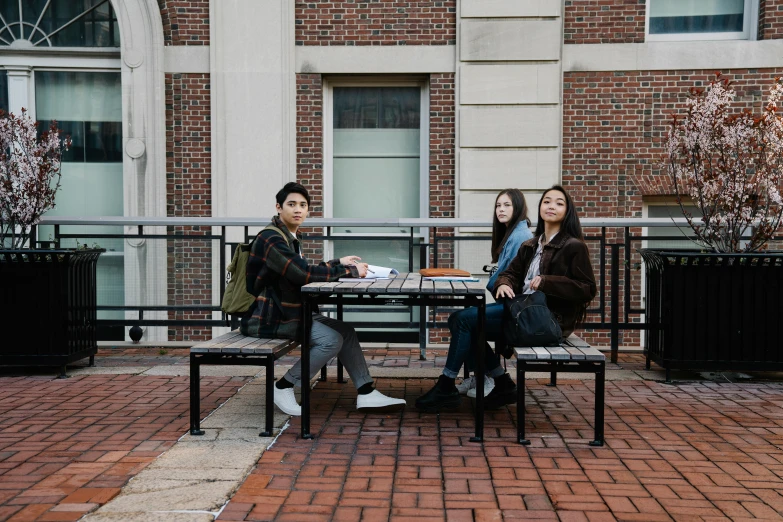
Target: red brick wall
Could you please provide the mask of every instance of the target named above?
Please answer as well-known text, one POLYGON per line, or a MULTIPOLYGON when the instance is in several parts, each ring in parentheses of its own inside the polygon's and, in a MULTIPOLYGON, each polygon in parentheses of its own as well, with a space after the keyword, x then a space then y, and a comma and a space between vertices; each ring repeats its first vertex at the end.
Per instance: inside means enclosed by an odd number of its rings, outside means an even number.
POLYGON ((209 0, 158 0, 163 24, 165 45, 209 45, 209 0))
POLYGON ((645 0, 566 0, 564 10, 564 44, 629 43, 637 43, 644 42, 645 30, 645 0))
POLYGON ((783 0, 760 0, 759 25, 759 39, 778 39, 783 38, 783 0))
MULTIPOLYGON (((296 81, 296 147, 297 181, 307 189, 311 197, 310 217, 323 217, 323 155, 322 78, 320 74, 296 74, 296 81)), ((312 262, 319 262, 324 258, 323 242, 305 240, 302 245, 303 255, 312 262)), ((315 232, 312 228, 301 228, 302 233, 306 235, 315 232)))
MULTIPOLYGON (((167 74, 165 78, 166 126, 166 155, 167 217, 198 217, 211 215, 210 89, 209 74, 167 74)), ((212 244, 210 240, 172 239, 167 241, 168 263, 168 305, 202 305, 207 306, 212 304, 212 244)), ((198 340, 211 338, 211 329, 207 327, 170 327, 169 340, 198 340)), ((195 236, 210 234, 212 230, 195 227, 169 227, 168 233, 195 236)), ((211 312, 183 312, 170 312, 169 319, 184 319, 211 318, 211 312)))
MULTIPOLYGON (((669 114, 682 111, 689 87, 705 86, 714 76, 714 71, 565 72, 563 89, 563 137, 562 180, 584 217, 642 217, 643 196, 672 194, 658 164, 662 157, 662 146, 669 114)), ((774 77, 783 75, 783 68, 775 69, 726 71, 723 75, 734 83, 737 99, 758 112, 774 77)), ((631 270, 632 296, 640 295, 640 271, 631 270)), ((621 344, 633 345, 638 337, 634 331, 621 334, 621 344)), ((622 242, 622 229, 607 231, 609 242, 622 242)), ((608 332, 590 337, 591 342, 608 346, 608 332)), ((596 267, 598 252, 591 241, 596 267)), ((640 305, 638 298, 633 298, 632 306, 640 305)), ((638 260, 635 254, 631 260, 633 266, 638 260)), ((600 230, 591 230, 590 234, 597 235, 600 230)), ((590 321, 598 321, 598 317, 589 317, 590 321)))
POLYGON ((296 45, 452 45, 456 43, 456 0, 426 1, 406 1, 388 0, 350 1, 311 0, 295 2, 296 32, 296 45))
MULTIPOLYGON (((428 218, 455 218, 455 81, 454 74, 430 74, 430 208, 428 218)), ((454 243, 450 241, 438 243, 438 267, 454 267, 454 243)), ((450 337, 448 329, 430 329, 428 342, 448 344, 450 337)), ((454 234, 454 228, 443 228, 438 230, 438 234, 448 236, 454 234)), ((447 321, 447 314, 438 313, 436 321, 447 321)), ((431 254, 430 263, 432 267, 434 259, 431 254)), ((431 233, 430 240, 431 245, 434 239, 431 233)))

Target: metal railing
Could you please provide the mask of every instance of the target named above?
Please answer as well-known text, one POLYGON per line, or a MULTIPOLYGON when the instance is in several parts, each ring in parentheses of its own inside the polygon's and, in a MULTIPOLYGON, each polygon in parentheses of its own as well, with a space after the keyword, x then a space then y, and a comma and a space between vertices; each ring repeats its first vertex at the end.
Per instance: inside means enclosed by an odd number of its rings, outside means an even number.
MULTIPOLYGON (((248 218, 140 218, 118 217, 83 218, 45 217, 37 230, 50 230, 49 234, 37 234, 37 243, 41 246, 68 247, 77 241, 88 244, 122 240, 125 259, 125 289, 136 291, 135 284, 165 298, 166 302, 141 304, 126 298, 123 303, 99 304, 98 311, 122 313, 123 317, 99 318, 99 326, 117 328, 138 326, 157 327, 209 327, 226 326, 226 319, 220 316, 220 304, 225 286, 225 266, 238 242, 247 242, 268 223, 268 219, 248 218), (194 244, 203 245, 202 257, 190 262, 201 266, 207 257, 211 266, 198 268, 207 281, 199 280, 198 286, 212 289, 210 303, 190 302, 185 285, 180 289, 182 293, 172 296, 171 289, 180 287, 171 282, 187 269, 194 244), (167 283, 165 293, 161 290, 159 281, 150 283, 148 273, 143 282, 128 279, 128 263, 140 268, 138 272, 150 271, 165 272, 167 283), (137 251, 140 245, 156 241, 165 243, 166 248, 142 255, 137 251), (113 231, 104 227, 123 227, 123 232, 113 231), (192 317, 179 317, 188 312, 192 317)), ((581 220, 596 272, 599 293, 588 311, 588 321, 582 327, 590 330, 608 332, 612 360, 616 362, 621 332, 645 330, 641 260, 638 251, 648 241, 680 241, 685 248, 693 238, 678 231, 672 236, 649 235, 650 228, 679 226, 689 231, 685 219, 655 218, 606 219, 588 218, 581 220)), ((420 267, 459 263, 454 256, 459 246, 476 241, 482 242, 480 258, 474 260, 479 268, 488 261, 491 223, 485 220, 455 219, 376 219, 310 218, 306 224, 305 243, 324 249, 341 241, 395 241, 405 243, 407 252, 407 267, 394 267, 404 271, 413 271, 420 267), (345 229, 355 230, 370 227, 383 233, 344 233, 345 229)), ((356 321, 355 327, 370 329, 359 333, 365 341, 416 342, 425 316, 410 309, 392 307, 393 311, 407 311, 407 321, 356 321)), ((445 328, 445 309, 430 310, 426 323, 428 328, 445 328)), ((345 312, 369 312, 378 310, 355 308, 345 312)))

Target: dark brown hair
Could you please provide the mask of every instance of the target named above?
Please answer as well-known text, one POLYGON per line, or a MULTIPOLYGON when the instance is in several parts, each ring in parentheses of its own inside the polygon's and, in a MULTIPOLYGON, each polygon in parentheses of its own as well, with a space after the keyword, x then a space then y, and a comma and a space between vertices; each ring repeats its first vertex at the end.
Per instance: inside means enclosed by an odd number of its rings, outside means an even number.
POLYGON ((501 252, 509 237, 520 220, 524 220, 530 227, 530 221, 528 218, 528 211, 524 195, 519 189, 510 188, 503 190, 497 195, 493 212, 492 243, 491 249, 492 259, 492 263, 497 263, 501 252), (496 211, 497 201, 503 195, 507 195, 511 201, 513 209, 512 215, 507 224, 500 223, 497 217, 496 211))

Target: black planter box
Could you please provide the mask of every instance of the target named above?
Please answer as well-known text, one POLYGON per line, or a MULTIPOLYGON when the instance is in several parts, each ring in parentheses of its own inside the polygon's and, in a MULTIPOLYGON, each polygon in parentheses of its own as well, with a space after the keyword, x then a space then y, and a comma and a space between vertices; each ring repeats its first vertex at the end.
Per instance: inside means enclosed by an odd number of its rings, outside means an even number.
POLYGON ((641 251, 645 264, 646 286, 646 321, 648 325, 647 366, 652 360, 667 370, 666 379, 670 380, 670 369, 689 369, 727 371, 783 371, 783 253, 737 254, 719 254, 645 249, 641 251))
POLYGON ((0 365, 58 366, 65 375, 65 364, 88 357, 91 365, 97 351, 96 268, 98 258, 103 249, 81 250, 25 250, 0 250, 0 304, 2 308, 0 315, 0 365))

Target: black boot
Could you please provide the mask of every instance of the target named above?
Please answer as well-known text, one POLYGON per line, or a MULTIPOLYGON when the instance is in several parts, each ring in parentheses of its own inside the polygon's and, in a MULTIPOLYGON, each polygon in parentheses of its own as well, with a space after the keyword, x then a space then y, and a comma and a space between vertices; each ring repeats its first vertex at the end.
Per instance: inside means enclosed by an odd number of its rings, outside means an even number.
POLYGON ((486 410, 493 410, 498 409, 505 405, 517 403, 517 386, 511 378, 509 374, 505 373, 495 379, 495 386, 491 392, 485 397, 484 406, 486 410))
POLYGON ((429 413, 436 413, 442 410, 455 409, 459 407, 461 400, 460 395, 454 383, 454 379, 450 379, 442 374, 435 386, 429 391, 416 400, 415 405, 418 410, 429 413))

